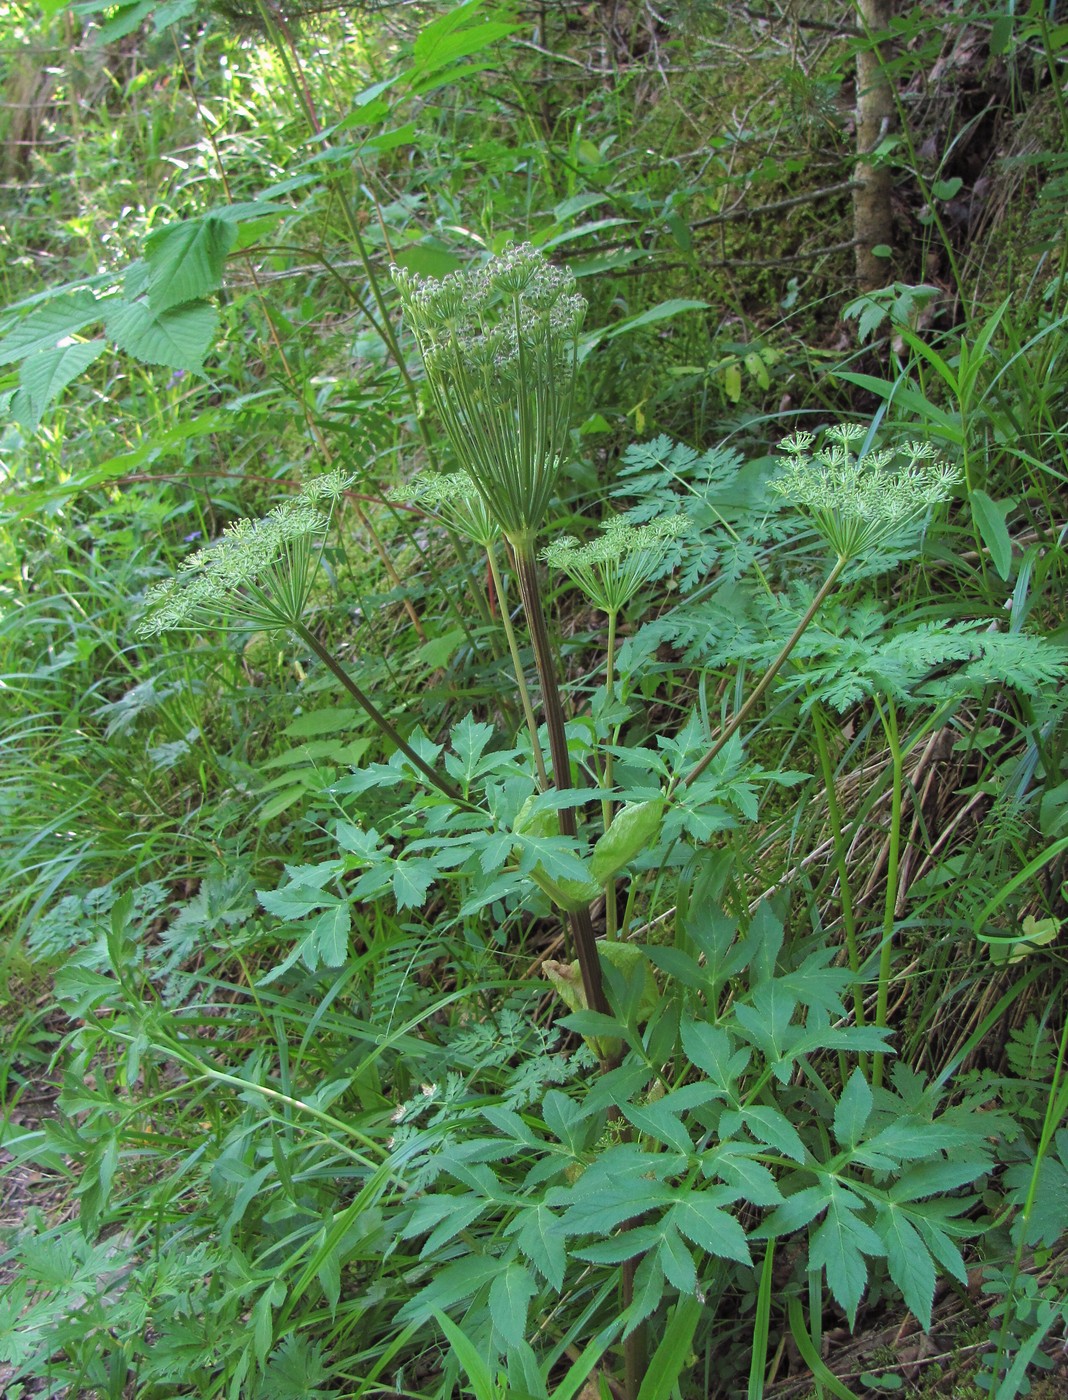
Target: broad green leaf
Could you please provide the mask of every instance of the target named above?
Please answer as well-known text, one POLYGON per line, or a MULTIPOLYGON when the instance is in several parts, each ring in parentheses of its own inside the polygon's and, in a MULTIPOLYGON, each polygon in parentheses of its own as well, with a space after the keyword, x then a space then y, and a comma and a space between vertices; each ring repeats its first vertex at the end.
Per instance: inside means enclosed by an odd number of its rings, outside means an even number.
POLYGON ((40 351, 57 349, 60 342, 80 332, 87 326, 101 319, 110 303, 107 299, 99 301, 88 288, 79 288, 55 297, 14 325, 0 343, 0 365, 7 364, 40 351))
POLYGON ((253 1348, 260 1366, 264 1365, 273 1345, 274 1336, 273 1319, 273 1286, 264 1290, 257 1299, 251 1310, 250 1318, 252 1325, 253 1348))
POLYGON ((719 1142, 701 1157, 702 1172, 707 1177, 716 1177, 751 1204, 764 1207, 781 1205, 784 1199, 771 1171, 752 1156, 755 1149, 736 1142, 719 1142))
POLYGON ((856 1311, 867 1283, 868 1269, 865 1256, 882 1257, 886 1251, 883 1242, 870 1226, 859 1219, 856 1213, 863 1203, 856 1197, 835 1184, 825 1219, 811 1235, 808 1263, 810 1271, 824 1269, 831 1292, 845 1311, 851 1327, 855 1324, 856 1311))
POLYGON ((885 1246, 890 1276, 901 1292, 906 1304, 926 1331, 930 1330, 932 1305, 935 1286, 935 1271, 931 1256, 920 1236, 908 1221, 901 1210, 890 1207, 881 1207, 876 1215, 875 1228, 885 1246))
MULTIPOLYGON (((614 969, 622 975, 628 999, 620 1004, 621 1013, 630 1021, 645 1022, 651 1017, 660 1000, 659 989, 648 960, 643 952, 637 945, 622 941, 611 941, 601 940, 597 945, 602 966, 614 969)), ((613 980, 609 972, 609 981, 613 980)))
MULTIPOLYGON (((690 1136, 676 1113, 684 1110, 680 1105, 674 1112, 666 1100, 659 1100, 646 1105, 621 1104, 620 1108, 626 1117, 638 1131, 688 1157, 694 1150, 690 1136)), ((706 1085, 701 1087, 707 1091, 707 1097, 711 1097, 715 1090, 706 1085)))
POLYGON ((72 963, 67 963, 55 972, 54 987, 56 999, 69 1008, 69 1013, 77 1017, 85 1017, 90 1010, 106 1001, 113 1001, 120 990, 119 985, 113 978, 72 963))
POLYGON ((204 358, 210 349, 216 332, 219 317, 213 308, 203 302, 184 305, 155 314, 144 301, 113 303, 105 322, 106 332, 119 348, 144 363, 194 371, 200 370, 204 358))
POLYGON ((676 948, 650 946, 645 949, 646 954, 652 963, 670 978, 691 989, 705 993, 708 986, 707 972, 690 955, 676 948))
MULTIPOLYGON (((653 1250, 642 1258, 635 1271, 632 1302, 623 1315, 625 1322, 623 1337, 629 1336, 641 1322, 659 1306, 664 1291, 665 1281, 658 1250, 653 1250)), ((686 1299, 682 1301, 697 1301, 686 1299)))
POLYGON ((413 46, 414 66, 412 76, 418 77, 460 57, 467 57, 515 30, 518 26, 501 21, 488 20, 478 13, 482 8, 482 0, 466 0, 466 2, 447 10, 423 27, 413 46))
POLYGON ((582 1149, 584 1139, 583 1118, 579 1106, 565 1094, 555 1089, 550 1089, 545 1093, 542 1103, 542 1115, 546 1128, 565 1146, 576 1156, 582 1149))
POLYGON ((627 317, 611 326, 589 332, 580 339, 579 359, 584 360, 593 349, 603 342, 645 327, 656 324, 689 311, 707 309, 709 305, 706 301, 680 298, 673 298, 660 303, 642 313, 627 317))
POLYGON ((765 1105, 752 1105, 740 1111, 741 1119, 756 1141, 772 1146, 798 1162, 803 1162, 805 1158, 805 1148, 796 1130, 785 1116, 778 1110, 765 1105))
POLYGON ((535 1280, 528 1269, 520 1263, 512 1261, 493 1280, 489 1295, 489 1308, 494 1327, 506 1344, 513 1345, 526 1340, 528 1310, 531 1299, 536 1290, 535 1280))
POLYGON ((697 1290, 697 1279, 696 1268, 692 1255, 674 1228, 662 1229, 662 1238, 659 1250, 661 1266, 668 1281, 683 1294, 694 1295, 697 1290))
MULTIPOLYGON (((1037 1183, 1026 1224, 1024 1244, 1029 1247, 1053 1248, 1062 1235, 1068 1223, 1068 1169, 1051 1154, 1043 1158, 1038 1167, 1037 1183)), ((1021 1209, 1014 1227, 1017 1236, 1023 1225, 1023 1208, 1028 1200, 1035 1168, 1033 1163, 1021 1163, 1010 1169, 1005 1175, 1005 1185, 1011 1189, 1010 1199, 1021 1209)), ((1057 1137, 1066 1138, 1063 1130, 1057 1137)))
POLYGON ((347 732, 358 723, 357 711, 350 707, 340 707, 334 706, 303 713, 286 725, 283 733, 292 738, 308 738, 347 732))
POLYGON ((969 496, 973 517, 983 542, 987 548, 1000 578, 1004 581, 1008 579, 1012 565, 1012 544, 1006 523, 1007 514, 1013 505, 1012 501, 995 502, 984 490, 974 489, 969 496))
POLYGON ((499 1259, 490 1256, 469 1254, 436 1271, 432 1279, 402 1306, 394 1318, 402 1326, 410 1323, 423 1324, 437 1311, 451 1307, 467 1299, 492 1280, 502 1267, 499 1259))
POLYGON ((664 222, 676 244, 682 251, 689 252, 693 246, 693 237, 691 228, 680 215, 674 212, 670 212, 664 216, 664 222))
POLYGON ((842 1093, 835 1111, 833 1126, 835 1138, 841 1148, 853 1148, 859 1140, 872 1110, 873 1098, 871 1090, 861 1070, 856 1068, 842 1093))
POLYGON ((752 1005, 740 1000, 734 1010, 741 1033, 763 1052, 768 1061, 775 1061, 781 1057, 788 1042, 790 1022, 797 1005, 796 999, 780 979, 771 979, 758 986, 752 997, 752 1005))
POLYGON ((540 1204, 524 1210, 507 1232, 515 1235, 518 1246, 534 1266, 556 1290, 563 1288, 566 1265, 564 1237, 558 1218, 548 1206, 540 1204))
MULTIPOLYGON (((632 1229, 622 1231, 610 1238, 579 1249, 572 1249, 575 1256, 592 1263, 613 1265, 623 1263, 659 1246, 663 1238, 662 1227, 650 1225, 639 1225, 632 1229)), ((632 1201, 631 1206, 632 1215, 635 1209, 632 1201)))
POLYGON ((740 401, 742 390, 742 380, 740 364, 733 359, 726 367, 724 371, 724 390, 728 399, 732 404, 736 404, 740 401))
POLYGON ((428 859, 411 858, 396 862, 393 868, 392 886, 399 910, 409 907, 421 907, 425 901, 427 893, 438 877, 438 867, 428 859))
POLYGON ((157 313, 203 298, 220 287, 227 254, 236 238, 237 229, 233 222, 208 215, 204 217, 167 225, 152 232, 145 238, 144 251, 149 270, 147 292, 150 308, 157 313))
MULTIPOLYGON (((322 961, 327 967, 341 967, 348 957, 348 941, 351 924, 350 908, 347 901, 339 903, 320 914, 313 927, 313 945, 322 961)), ((304 959, 311 966, 307 952, 304 959)))
POLYGON ((751 376, 756 379, 762 389, 767 390, 770 386, 770 380, 765 362, 758 352, 753 351, 745 354, 744 361, 746 368, 751 376))
POLYGON ((935 181, 931 187, 932 194, 936 199, 945 200, 953 198, 961 189, 963 182, 960 177, 953 177, 949 179, 935 181))
POLYGON ((295 921, 302 919, 315 909, 322 907, 331 897, 323 893, 291 884, 274 891, 256 890, 257 896, 265 909, 270 913, 281 919, 295 921))
POLYGON ((957 1152, 948 1160, 939 1159, 909 1168, 891 1184, 888 1195, 896 1202, 916 1201, 930 1196, 943 1195, 973 1181, 989 1168, 989 1157, 975 1153, 973 1144, 972 1154, 957 1152))
POLYGON ((197 0, 167 0, 167 2, 157 6, 154 10, 152 15, 154 31, 158 34, 171 26, 182 22, 190 18, 196 12, 197 0))
POLYGON ((106 347, 106 341, 99 339, 94 341, 76 342, 55 349, 39 351, 23 361, 20 372, 20 384, 29 402, 32 421, 23 420, 28 427, 36 427, 48 405, 61 394, 64 388, 98 358, 106 347))
POLYGON ((452 775, 471 781, 480 773, 483 755, 495 732, 493 725, 475 720, 472 714, 468 714, 451 730, 450 739, 455 756, 459 759, 459 766, 452 775))
POLYGON ((694 1065, 705 1073, 717 1088, 728 1089, 736 1076, 732 1071, 733 1045, 726 1031, 702 1021, 684 1020, 681 1027, 683 1048, 688 1058, 694 1065))
POLYGON ((589 864, 591 876, 601 886, 639 854, 654 843, 662 820, 663 804, 659 799, 645 802, 627 804, 619 810, 607 831, 596 842, 589 864))
POLYGON ((829 1204, 831 1197, 831 1188, 828 1182, 822 1181, 817 1185, 806 1187, 790 1196, 753 1232, 756 1238, 776 1238, 794 1233, 817 1217, 829 1204))
MULTIPOLYGON (((135 0, 135 3, 119 7, 101 26, 95 37, 95 43, 101 47, 113 43, 140 28, 141 24, 152 15, 158 0, 135 0)), ((111 8, 104 6, 97 5, 84 7, 86 10, 111 8)), ((83 5, 74 5, 75 12, 83 11, 83 5)))
POLYGON ((340 1295, 341 1271, 341 1264, 340 1253, 336 1250, 331 1250, 320 1263, 317 1273, 317 1277, 331 1312, 331 1316, 335 1314, 340 1295))
MULTIPOLYGON (((777 960, 784 941, 784 924, 772 901, 765 900, 755 909, 743 943, 748 961, 750 986, 754 988, 775 978, 777 960)), ((786 981, 780 984, 785 991, 790 990, 786 981)))
POLYGON ((396 263, 406 270, 422 276, 441 278, 460 269, 464 265, 462 260, 444 246, 440 247, 429 240, 396 248, 396 263))
POLYGON ((715 1203, 733 1198, 736 1192, 725 1188, 713 1188, 707 1191, 689 1193, 670 1210, 668 1219, 685 1236, 699 1246, 717 1257, 729 1258, 750 1265, 752 1261, 744 1230, 736 1218, 715 1203))
POLYGON ((992 57, 999 57, 1006 52, 1012 42, 1013 32, 1017 17, 1011 10, 1007 13, 995 15, 991 27, 989 42, 989 51, 992 57))
POLYGON ((965 1129, 938 1120, 930 1121, 910 1116, 902 1116, 862 1144, 856 1155, 858 1161, 864 1161, 864 1153, 872 1153, 899 1163, 936 1157, 938 1153, 975 1147, 974 1135, 965 1129))
POLYGON ((967 1286, 968 1277, 967 1268, 960 1251, 954 1242, 940 1224, 915 1208, 910 1211, 910 1219, 936 1261, 963 1286, 967 1286))

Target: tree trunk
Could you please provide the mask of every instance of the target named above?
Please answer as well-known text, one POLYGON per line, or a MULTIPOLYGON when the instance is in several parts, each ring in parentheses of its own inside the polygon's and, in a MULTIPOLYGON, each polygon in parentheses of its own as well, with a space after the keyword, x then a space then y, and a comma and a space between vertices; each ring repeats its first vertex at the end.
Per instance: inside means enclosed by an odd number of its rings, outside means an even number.
MULTIPOLYGON (((857 183, 854 193, 854 233, 856 240, 856 273, 859 290, 866 291, 885 285, 891 266, 891 258, 875 256, 872 250, 879 245, 890 246, 892 241, 891 174, 888 165, 874 163, 871 156, 892 126, 895 116, 894 95, 885 71, 885 46, 873 46, 869 43, 858 53, 856 80, 856 125, 858 160, 855 176, 857 183)), ((894 0, 856 0, 858 26, 867 40, 889 28, 894 0)))

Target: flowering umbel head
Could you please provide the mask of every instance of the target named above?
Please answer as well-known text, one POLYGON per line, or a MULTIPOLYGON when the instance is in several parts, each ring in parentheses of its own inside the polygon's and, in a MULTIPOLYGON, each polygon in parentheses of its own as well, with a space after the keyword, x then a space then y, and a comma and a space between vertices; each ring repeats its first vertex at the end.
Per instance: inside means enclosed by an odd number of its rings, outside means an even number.
POLYGON ((179 575, 150 587, 146 600, 150 610, 138 626, 138 634, 146 638, 168 630, 231 627, 271 630, 299 625, 312 589, 329 522, 329 511, 355 478, 335 471, 311 480, 296 497, 275 507, 266 517, 258 520, 241 519, 228 526, 220 539, 184 560, 179 575), (327 514, 318 504, 328 502, 327 514))
POLYGON ((407 482, 388 491, 388 499, 400 502, 412 502, 430 511, 458 533, 484 549, 490 549, 500 537, 501 531, 470 476, 462 471, 448 474, 426 471, 418 474, 407 482))
POLYGON ((418 278, 394 266, 391 271, 422 356, 432 397, 458 460, 513 546, 525 553, 531 551, 568 449, 579 332, 587 305, 575 291, 573 273, 553 266, 528 243, 510 248, 481 267, 438 280, 418 278))
POLYGON ((827 430, 829 444, 810 454, 814 434, 798 432, 780 444, 788 456, 782 475, 771 484, 774 490, 801 507, 842 560, 851 560, 876 547, 925 514, 933 506, 946 499, 960 476, 958 469, 938 460, 932 444, 912 441, 897 449, 880 449, 857 455, 851 445, 865 437, 866 429, 860 425, 842 425, 827 430))
POLYGON ((594 605, 607 614, 618 614, 644 584, 664 569, 673 542, 689 527, 685 516, 677 515, 658 519, 641 526, 631 525, 620 519, 613 520, 603 527, 603 534, 584 546, 571 536, 562 537, 542 551, 542 559, 551 566, 563 570, 575 581, 594 605))

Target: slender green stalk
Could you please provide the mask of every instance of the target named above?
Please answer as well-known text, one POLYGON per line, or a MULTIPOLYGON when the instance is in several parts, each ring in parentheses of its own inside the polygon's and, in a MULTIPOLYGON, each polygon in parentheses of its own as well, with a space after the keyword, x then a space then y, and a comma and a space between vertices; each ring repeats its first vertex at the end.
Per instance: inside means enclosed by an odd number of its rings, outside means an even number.
MULTIPOLYGON (((570 758, 567 744, 564 713, 556 677, 551 645, 539 591, 535 556, 532 549, 515 555, 516 570, 542 690, 542 700, 549 740, 553 785, 560 790, 572 787, 570 758)), ((588 1006, 599 1013, 611 1014, 605 995, 596 940, 589 908, 570 912, 568 918, 588 1006)), ((557 812, 561 835, 577 837, 577 826, 573 807, 565 807, 557 812)))
POLYGON ((856 1024, 860 1026, 866 1024, 860 980, 860 959, 857 939, 855 914, 842 815, 835 784, 834 771, 827 739, 828 724, 821 707, 817 703, 812 710, 815 741, 825 788, 839 880, 841 915, 850 969, 854 978, 852 991, 856 1024))
POLYGON ((482 810, 469 801, 451 781, 441 776, 411 747, 334 657, 304 624, 295 624, 292 629, 332 672, 390 742, 394 744, 437 790, 457 804, 471 811, 482 810))
POLYGON ((1006 1293, 1006 1304, 1003 1309, 991 1371, 996 1382, 1007 1359, 1010 1327, 1013 1310, 1007 1299, 1014 1296, 1028 1241, 1028 1224, 1036 1202, 1042 1165, 1050 1149, 1054 1135, 1061 1127, 1068 1112, 1068 1080, 1065 1076, 1066 1057, 1068 1053, 1068 1018, 1066 1018, 1061 1034, 1055 1066, 1027 1193, 1021 1212, 1016 1247, 1006 1293))
MULTIPOLYGON (((608 612, 608 632, 606 652, 606 701, 610 714, 614 697, 615 679, 614 672, 618 610, 613 609, 608 612)), ((617 936, 617 910, 616 906, 617 888, 616 878, 611 877, 606 887, 605 920, 606 939, 613 942, 617 936)), ((604 768, 604 786, 609 792, 612 787, 614 775, 613 755, 610 749, 605 755, 604 768)), ((611 826, 614 815, 614 804, 610 796, 602 800, 603 827, 606 833, 611 826)))
POLYGON ((543 792, 550 786, 538 733, 538 727, 523 669, 514 630, 511 621, 503 579, 499 569, 494 547, 490 543, 485 550, 498 601, 502 621, 513 665, 524 715, 531 739, 533 756, 539 786, 543 792))
POLYGON ((838 580, 848 561, 845 556, 839 556, 829 575, 818 591, 793 632, 746 701, 721 731, 718 738, 692 769, 682 777, 676 776, 669 786, 666 799, 671 799, 677 789, 691 785, 706 769, 750 716, 766 690, 787 660, 796 645, 838 580))
MULTIPOLYGON (((880 954, 875 1025, 879 1028, 887 1027, 889 985, 892 965, 893 937, 898 887, 903 797, 903 780, 904 754, 900 744, 896 709, 892 700, 887 696, 885 711, 879 700, 875 702, 891 753, 892 776, 891 813, 884 908, 883 931, 880 954)), ((882 1083, 885 1057, 881 1051, 873 1056, 872 1083, 876 1088, 882 1083)))

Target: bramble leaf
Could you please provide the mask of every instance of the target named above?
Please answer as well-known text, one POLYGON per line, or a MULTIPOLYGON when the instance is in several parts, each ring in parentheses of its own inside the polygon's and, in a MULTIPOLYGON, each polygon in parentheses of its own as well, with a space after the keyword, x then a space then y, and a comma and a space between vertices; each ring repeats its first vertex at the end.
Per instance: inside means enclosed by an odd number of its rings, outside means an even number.
POLYGON ((144 243, 144 251, 149 270, 147 286, 148 304, 156 314, 177 306, 193 302, 217 290, 221 285, 226 256, 235 241, 238 227, 232 222, 213 215, 165 225, 149 234, 144 243))
POLYGON ((105 322, 106 333, 122 350, 145 363, 198 372, 213 341, 218 321, 217 311, 205 303, 193 302, 155 313, 144 300, 113 304, 105 322))
POLYGON ((23 361, 20 372, 20 386, 28 402, 29 414, 19 416, 26 426, 33 427, 39 423, 47 406, 62 393, 66 386, 96 360, 106 347, 104 339, 67 344, 58 348, 39 351, 23 361))

